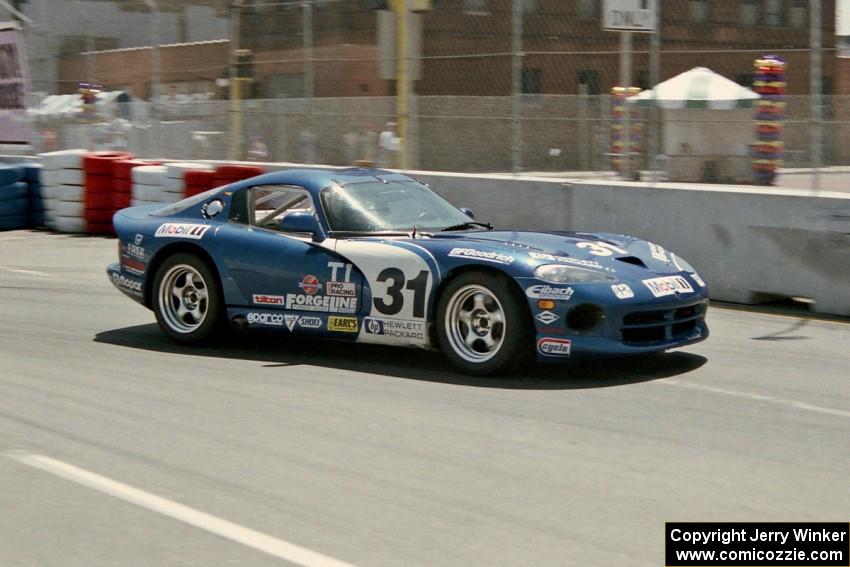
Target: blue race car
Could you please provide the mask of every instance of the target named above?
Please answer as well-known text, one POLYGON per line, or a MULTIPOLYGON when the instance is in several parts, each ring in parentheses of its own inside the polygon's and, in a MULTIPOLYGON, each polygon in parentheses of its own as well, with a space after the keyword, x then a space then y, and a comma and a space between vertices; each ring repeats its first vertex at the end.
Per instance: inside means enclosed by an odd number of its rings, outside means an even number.
POLYGON ((707 286, 688 263, 660 246, 628 236, 592 233, 496 230, 438 196, 425 185, 405 175, 377 169, 340 170, 294 170, 271 173, 228 185, 166 206, 152 205, 127 208, 114 215, 114 226, 119 239, 119 261, 106 268, 109 278, 120 291, 154 311, 160 328, 177 342, 196 345, 213 337, 226 322, 238 328, 276 329, 282 333, 441 350, 457 368, 478 376, 507 371, 535 357, 543 362, 657 352, 707 339, 707 286))

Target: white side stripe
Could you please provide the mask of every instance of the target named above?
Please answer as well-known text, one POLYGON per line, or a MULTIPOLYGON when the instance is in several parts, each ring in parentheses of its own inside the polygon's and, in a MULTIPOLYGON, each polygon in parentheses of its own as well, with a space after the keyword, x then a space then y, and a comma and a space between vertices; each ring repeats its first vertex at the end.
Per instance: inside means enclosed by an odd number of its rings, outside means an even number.
POLYGON ((350 564, 340 561, 291 543, 287 542, 183 505, 49 457, 40 455, 15 453, 7 455, 18 462, 112 496, 203 530, 281 559, 306 567, 354 567, 350 564))

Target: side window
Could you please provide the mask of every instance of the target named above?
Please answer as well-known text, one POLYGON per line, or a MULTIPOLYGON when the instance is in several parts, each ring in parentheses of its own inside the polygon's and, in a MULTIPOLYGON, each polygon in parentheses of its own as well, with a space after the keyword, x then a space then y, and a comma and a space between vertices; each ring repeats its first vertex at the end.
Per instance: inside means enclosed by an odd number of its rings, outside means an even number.
POLYGON ((315 210, 311 196, 307 190, 300 187, 280 185, 265 185, 249 188, 247 192, 247 213, 251 225, 272 230, 280 230, 280 221, 286 214, 294 212, 307 212, 313 214, 315 210))
POLYGON ((237 223, 244 224, 248 224, 249 220, 248 208, 247 204, 248 202, 247 198, 249 190, 247 189, 242 189, 233 195, 231 202, 230 215, 230 220, 237 223))

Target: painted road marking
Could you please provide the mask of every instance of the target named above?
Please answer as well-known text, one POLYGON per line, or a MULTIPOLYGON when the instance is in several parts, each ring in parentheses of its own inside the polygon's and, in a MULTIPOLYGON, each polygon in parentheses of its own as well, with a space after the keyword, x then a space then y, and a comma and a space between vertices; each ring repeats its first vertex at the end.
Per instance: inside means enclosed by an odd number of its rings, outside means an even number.
POLYGON ((44 277, 53 277, 49 274, 44 272, 32 270, 11 268, 2 267, 2 269, 9 272, 18 273, 29 275, 34 275, 44 277))
POLYGON ((795 409, 846 418, 850 418, 850 411, 840 409, 824 407, 789 399, 777 398, 760 394, 725 389, 706 385, 682 382, 674 379, 668 379, 657 383, 701 391, 737 397, 757 401, 765 402, 790 407, 795 409))
POLYGON ((297 545, 228 521, 97 474, 64 462, 42 455, 10 452, 7 456, 22 464, 32 467, 120 499, 254 549, 304 567, 353 567, 351 564, 337 560, 297 545))

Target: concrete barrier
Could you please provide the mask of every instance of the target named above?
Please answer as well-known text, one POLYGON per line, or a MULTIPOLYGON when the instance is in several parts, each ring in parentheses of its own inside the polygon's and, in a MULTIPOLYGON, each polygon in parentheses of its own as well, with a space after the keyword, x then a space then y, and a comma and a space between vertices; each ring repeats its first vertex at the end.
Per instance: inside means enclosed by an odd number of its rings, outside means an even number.
POLYGON ((823 192, 816 194, 800 190, 693 184, 684 185, 552 180, 541 178, 518 178, 497 175, 479 176, 425 172, 409 172, 457 205, 471 208, 478 218, 506 228, 599 231, 629 234, 661 244, 691 262, 709 284, 712 299, 742 303, 757 303, 780 297, 799 297, 814 300, 814 312, 850 316, 850 194, 823 192))

